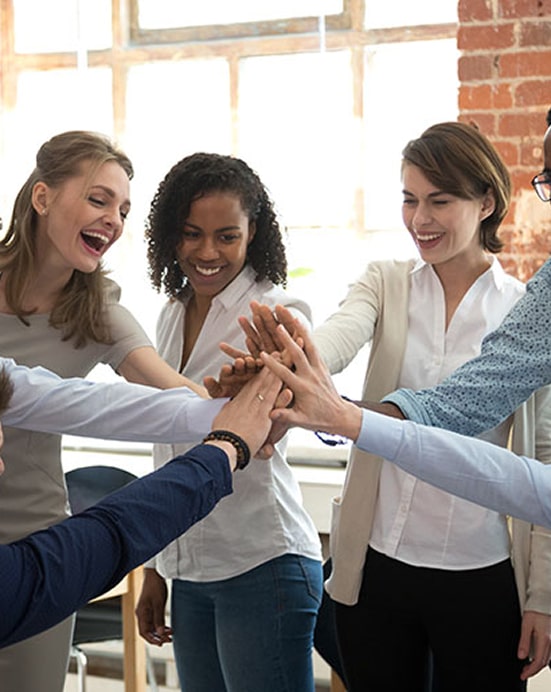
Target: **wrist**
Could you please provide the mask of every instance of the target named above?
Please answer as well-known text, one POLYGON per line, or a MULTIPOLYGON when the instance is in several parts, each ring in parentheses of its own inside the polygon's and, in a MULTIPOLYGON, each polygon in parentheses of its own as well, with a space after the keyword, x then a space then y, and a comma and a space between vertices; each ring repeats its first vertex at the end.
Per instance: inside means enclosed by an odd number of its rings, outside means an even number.
POLYGON ((209 440, 203 443, 203 444, 215 447, 223 451, 227 455, 230 467, 230 469, 232 472, 236 470, 237 462, 237 453, 235 447, 230 443, 226 441, 218 440, 209 440))
POLYGON ((213 430, 203 439, 203 443, 211 443, 213 442, 224 443, 225 447, 222 447, 229 457, 232 470, 239 469, 244 469, 248 464, 250 460, 250 450, 246 442, 236 434, 230 431, 224 430, 213 430))

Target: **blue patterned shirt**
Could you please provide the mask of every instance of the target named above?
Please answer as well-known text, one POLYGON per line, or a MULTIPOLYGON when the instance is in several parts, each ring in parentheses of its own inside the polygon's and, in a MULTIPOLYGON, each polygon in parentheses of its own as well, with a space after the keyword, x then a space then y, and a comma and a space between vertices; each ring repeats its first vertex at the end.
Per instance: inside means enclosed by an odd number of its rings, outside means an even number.
POLYGON ((551 383, 551 259, 549 259, 528 283, 526 293, 511 310, 498 328, 483 340, 480 355, 464 364, 438 385, 432 388, 415 391, 401 388, 385 397, 383 401, 392 403, 400 408, 406 418, 425 424, 444 428, 468 435, 477 435, 496 426, 513 412, 538 389, 551 383))

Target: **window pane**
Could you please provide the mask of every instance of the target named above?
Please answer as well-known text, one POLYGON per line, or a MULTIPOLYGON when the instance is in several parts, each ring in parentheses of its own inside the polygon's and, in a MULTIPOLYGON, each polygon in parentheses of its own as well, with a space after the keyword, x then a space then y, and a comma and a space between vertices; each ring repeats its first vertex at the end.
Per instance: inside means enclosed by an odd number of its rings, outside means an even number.
POLYGON ((183 27, 216 25, 314 16, 334 14, 340 14, 343 10, 343 0, 262 0, 262 2, 247 0, 203 0, 199 2, 174 2, 174 0, 139 0, 139 26, 144 29, 178 28, 183 27))
POLYGON ((457 22, 457 0, 425 0, 421 2, 412 2, 412 0, 395 0, 391 3, 378 0, 365 0, 365 7, 364 26, 369 29, 374 28, 417 25, 430 24, 450 23, 457 22))
POLYGON ((111 0, 49 0, 45 3, 41 0, 14 0, 15 49, 17 53, 62 52, 110 48, 112 42, 111 23, 111 0), (63 17, 63 22, 55 19, 63 17))
POLYGON ((401 151, 408 141, 419 136, 425 128, 436 122, 457 119, 458 105, 457 50, 455 40, 434 41, 380 45, 366 52, 365 98, 365 130, 366 154, 364 164, 366 228, 379 230, 402 228, 401 217, 401 192, 400 169, 401 151))
POLYGON ((354 131, 351 64, 349 51, 318 54, 305 54, 251 58, 242 61, 240 73, 239 134, 241 155, 256 168, 271 190, 276 204, 282 211, 287 225, 296 226, 342 227, 349 224, 354 196, 354 131))
POLYGON ((143 238, 144 224, 152 198, 160 181, 174 164, 185 156, 197 151, 212 151, 228 154, 231 149, 231 121, 228 66, 225 60, 214 59, 164 63, 152 63, 130 69, 128 77, 126 128, 124 147, 134 163, 135 175, 132 185, 132 206, 123 237, 109 252, 109 263, 114 269, 114 275, 123 286, 124 302, 137 316, 150 335, 154 336, 155 322, 162 300, 149 286, 146 269, 145 246, 143 238))
POLYGON ((21 74, 18 81, 17 101, 15 109, 5 116, 5 149, 0 161, 0 188, 1 201, 0 212, 6 227, 14 196, 35 165, 35 154, 41 144, 52 136, 66 130, 75 129, 89 129, 111 135, 113 128, 111 97, 111 70, 106 68, 95 68, 83 71, 71 70, 53 70, 45 72, 26 72, 21 74), (9 162, 8 168, 3 167, 9 162))

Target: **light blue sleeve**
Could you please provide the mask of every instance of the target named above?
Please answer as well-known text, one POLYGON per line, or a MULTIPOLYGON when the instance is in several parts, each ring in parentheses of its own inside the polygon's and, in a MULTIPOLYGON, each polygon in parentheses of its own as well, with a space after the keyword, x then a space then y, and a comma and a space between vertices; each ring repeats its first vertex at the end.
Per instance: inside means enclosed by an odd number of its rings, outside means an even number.
POLYGON ((107 439, 171 443, 196 441, 210 430, 213 419, 224 403, 225 399, 209 400, 201 398, 186 388, 171 389, 163 391, 150 387, 123 382, 109 383, 96 383, 78 378, 64 379, 41 367, 31 368, 20 366, 10 359, 0 358, 0 366, 4 367, 14 384, 14 393, 8 409, 2 416, 2 422, 6 425, 43 432, 62 433, 107 439))
POLYGON ((400 408, 406 418, 425 424, 444 428, 468 435, 477 435, 496 426, 511 414, 535 391, 551 382, 551 258, 543 266, 528 283, 526 293, 511 310, 498 328, 483 340, 480 355, 459 368, 440 384, 432 388, 414 392, 410 390, 398 390, 385 397, 384 401, 393 403, 400 408))
POLYGON ((420 425, 411 421, 403 421, 364 410, 361 431, 356 443, 358 448, 385 458, 416 477, 445 491, 499 512, 523 519, 534 524, 551 527, 551 467, 529 458, 518 456, 508 450, 482 440, 466 437, 445 430, 420 425))

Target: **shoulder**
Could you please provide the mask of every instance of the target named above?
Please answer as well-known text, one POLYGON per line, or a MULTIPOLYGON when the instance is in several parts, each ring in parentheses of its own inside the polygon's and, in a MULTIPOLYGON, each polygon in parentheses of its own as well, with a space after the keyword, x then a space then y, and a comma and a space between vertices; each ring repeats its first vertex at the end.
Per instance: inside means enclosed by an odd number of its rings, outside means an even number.
POLYGON ((118 283, 111 279, 104 276, 103 283, 103 292, 106 303, 117 303, 120 301, 121 293, 121 289, 118 283))

